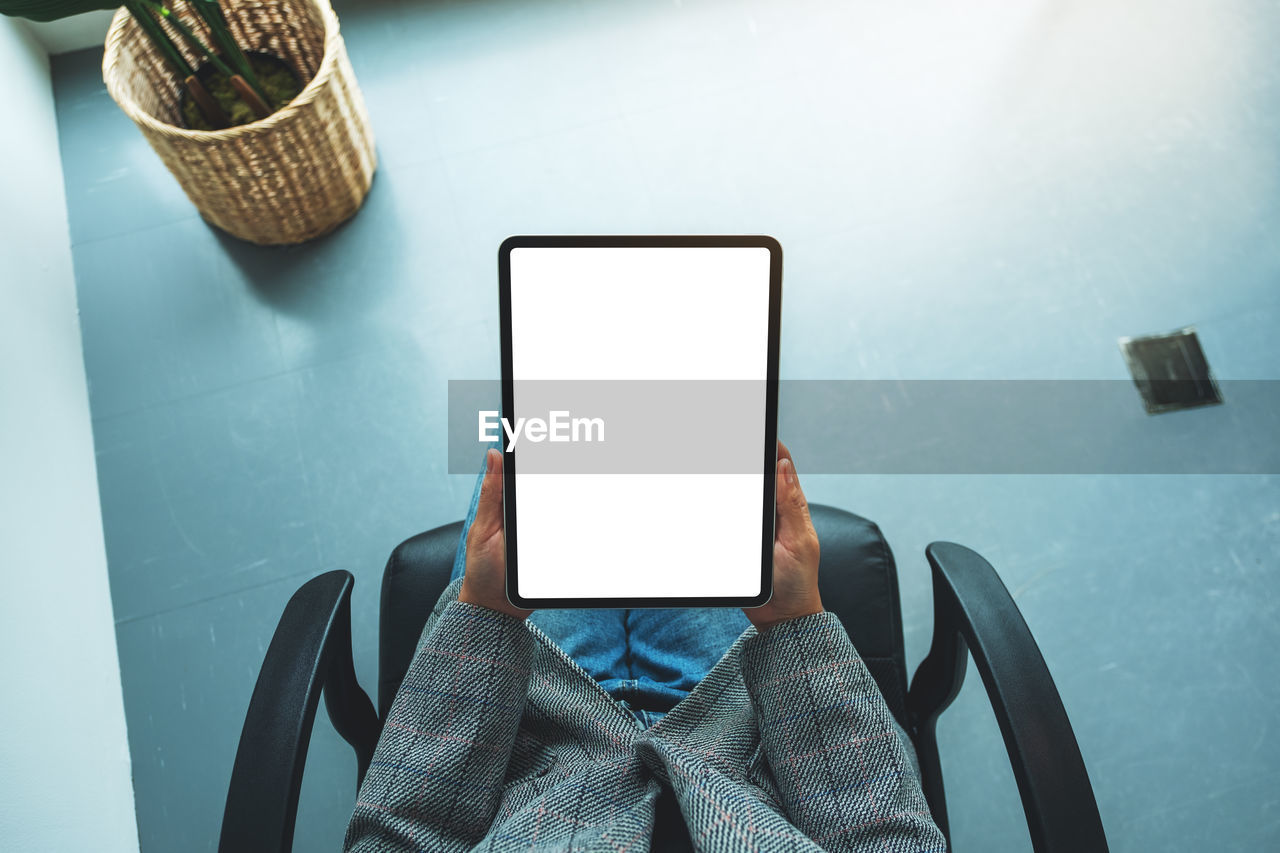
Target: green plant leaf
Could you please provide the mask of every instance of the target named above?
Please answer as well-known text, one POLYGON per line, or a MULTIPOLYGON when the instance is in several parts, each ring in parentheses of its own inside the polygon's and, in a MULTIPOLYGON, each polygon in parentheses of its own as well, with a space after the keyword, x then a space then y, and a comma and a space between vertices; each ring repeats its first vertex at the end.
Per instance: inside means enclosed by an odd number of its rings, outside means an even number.
POLYGON ((0 14, 44 22, 55 20, 90 11, 117 8, 121 2, 104 2, 104 0, 0 0, 0 14))

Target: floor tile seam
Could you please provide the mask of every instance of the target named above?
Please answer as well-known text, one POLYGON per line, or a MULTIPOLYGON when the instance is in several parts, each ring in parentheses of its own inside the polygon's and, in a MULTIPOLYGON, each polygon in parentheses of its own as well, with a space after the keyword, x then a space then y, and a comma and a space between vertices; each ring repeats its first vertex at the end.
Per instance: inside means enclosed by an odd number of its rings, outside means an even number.
MULTIPOLYGON (((73 251, 83 247, 91 247, 104 241, 115 240, 142 234, 172 225, 191 221, 200 218, 199 212, 193 207, 189 212, 161 222, 126 230, 116 233, 106 234, 86 239, 70 239, 70 247, 73 251)), ((78 205, 72 205, 69 198, 65 198, 68 212, 78 205)), ((76 275, 77 285, 79 285, 79 276, 76 275)))
POLYGON ((570 134, 575 131, 593 128, 615 123, 621 124, 624 113, 618 112, 589 120, 559 125, 553 129, 512 137, 503 141, 478 145, 440 153, 436 159, 443 163, 477 154, 490 153, 515 144, 541 142, 570 134))
POLYGON ((129 615, 114 620, 115 628, 119 628, 213 602, 232 596, 255 591, 276 584, 284 583, 304 576, 313 577, 325 573, 315 568, 300 570, 274 578, 179 604, 151 611, 129 615))
POLYGON ((273 373, 252 377, 190 394, 170 398, 108 414, 92 416, 91 422, 94 426, 133 416, 195 401, 218 394, 235 390, 258 383, 263 383, 319 368, 355 360, 393 349, 396 344, 385 341, 379 341, 333 357, 298 364, 273 373))

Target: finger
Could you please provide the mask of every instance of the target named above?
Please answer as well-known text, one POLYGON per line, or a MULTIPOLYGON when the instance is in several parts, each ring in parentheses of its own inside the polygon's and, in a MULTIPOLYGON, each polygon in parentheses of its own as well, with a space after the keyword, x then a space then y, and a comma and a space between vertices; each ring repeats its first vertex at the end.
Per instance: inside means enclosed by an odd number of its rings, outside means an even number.
POLYGON ((495 449, 490 448, 486 455, 486 470, 477 507, 476 515, 472 523, 471 529, 477 536, 485 538, 497 532, 502 527, 502 497, 503 467, 501 454, 495 449))
MULTIPOLYGON (((812 527, 807 501, 799 482, 793 460, 788 451, 778 462, 777 481, 777 499, 778 525, 777 538, 786 541, 794 541, 794 537, 805 536, 812 527)), ((780 448, 785 451, 785 447, 780 444, 780 448)))
POLYGON ((794 500, 794 491, 791 487, 799 484, 795 477, 794 460, 789 450, 780 439, 777 443, 777 486, 779 503, 785 496, 787 500, 794 500), (789 463, 789 468, 783 465, 784 461, 789 463), (789 471, 792 476, 787 476, 789 471))
POLYGON ((795 463, 791 453, 784 443, 780 439, 777 442, 777 454, 779 461, 783 458, 790 459, 795 463))

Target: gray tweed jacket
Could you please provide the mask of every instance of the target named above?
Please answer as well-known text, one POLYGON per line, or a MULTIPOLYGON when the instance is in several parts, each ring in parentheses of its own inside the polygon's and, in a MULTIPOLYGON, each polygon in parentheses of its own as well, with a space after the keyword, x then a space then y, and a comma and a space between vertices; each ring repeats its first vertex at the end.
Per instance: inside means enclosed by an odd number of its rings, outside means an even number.
POLYGON ((673 789, 696 849, 710 851, 946 851, 883 699, 835 614, 822 613, 781 624, 761 634, 750 627, 690 695, 647 731, 538 628, 495 611, 458 602, 459 580, 448 587, 430 616, 408 673, 395 699, 348 828, 347 851, 644 851, 650 847, 655 803, 664 785, 673 789))

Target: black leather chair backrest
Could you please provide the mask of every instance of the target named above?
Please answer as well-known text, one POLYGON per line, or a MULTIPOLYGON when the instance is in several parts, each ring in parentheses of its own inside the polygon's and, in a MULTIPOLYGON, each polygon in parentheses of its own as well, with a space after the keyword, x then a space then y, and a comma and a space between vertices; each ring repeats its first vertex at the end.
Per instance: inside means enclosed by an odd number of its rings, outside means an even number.
MULTIPOLYGON (((821 545, 820 588, 824 608, 837 613, 900 724, 905 725, 906 676, 900 602, 895 562, 879 528, 869 520, 833 507, 815 504, 810 507, 821 545)), ((463 525, 459 520, 403 541, 390 556, 382 582, 378 702, 379 716, 384 720, 414 653, 427 616, 448 582, 463 525)))
POLYGON ((427 618, 449 580, 464 522, 457 521, 411 537, 396 547, 390 556, 382 580, 380 612, 378 711, 380 719, 385 720, 393 699, 408 669, 427 618))
POLYGON ((820 591, 824 608, 837 614, 856 648, 876 681, 898 723, 907 729, 906 707, 907 681, 900 595, 895 560, 877 524, 858 515, 830 506, 813 504, 810 508, 821 546, 820 591))

